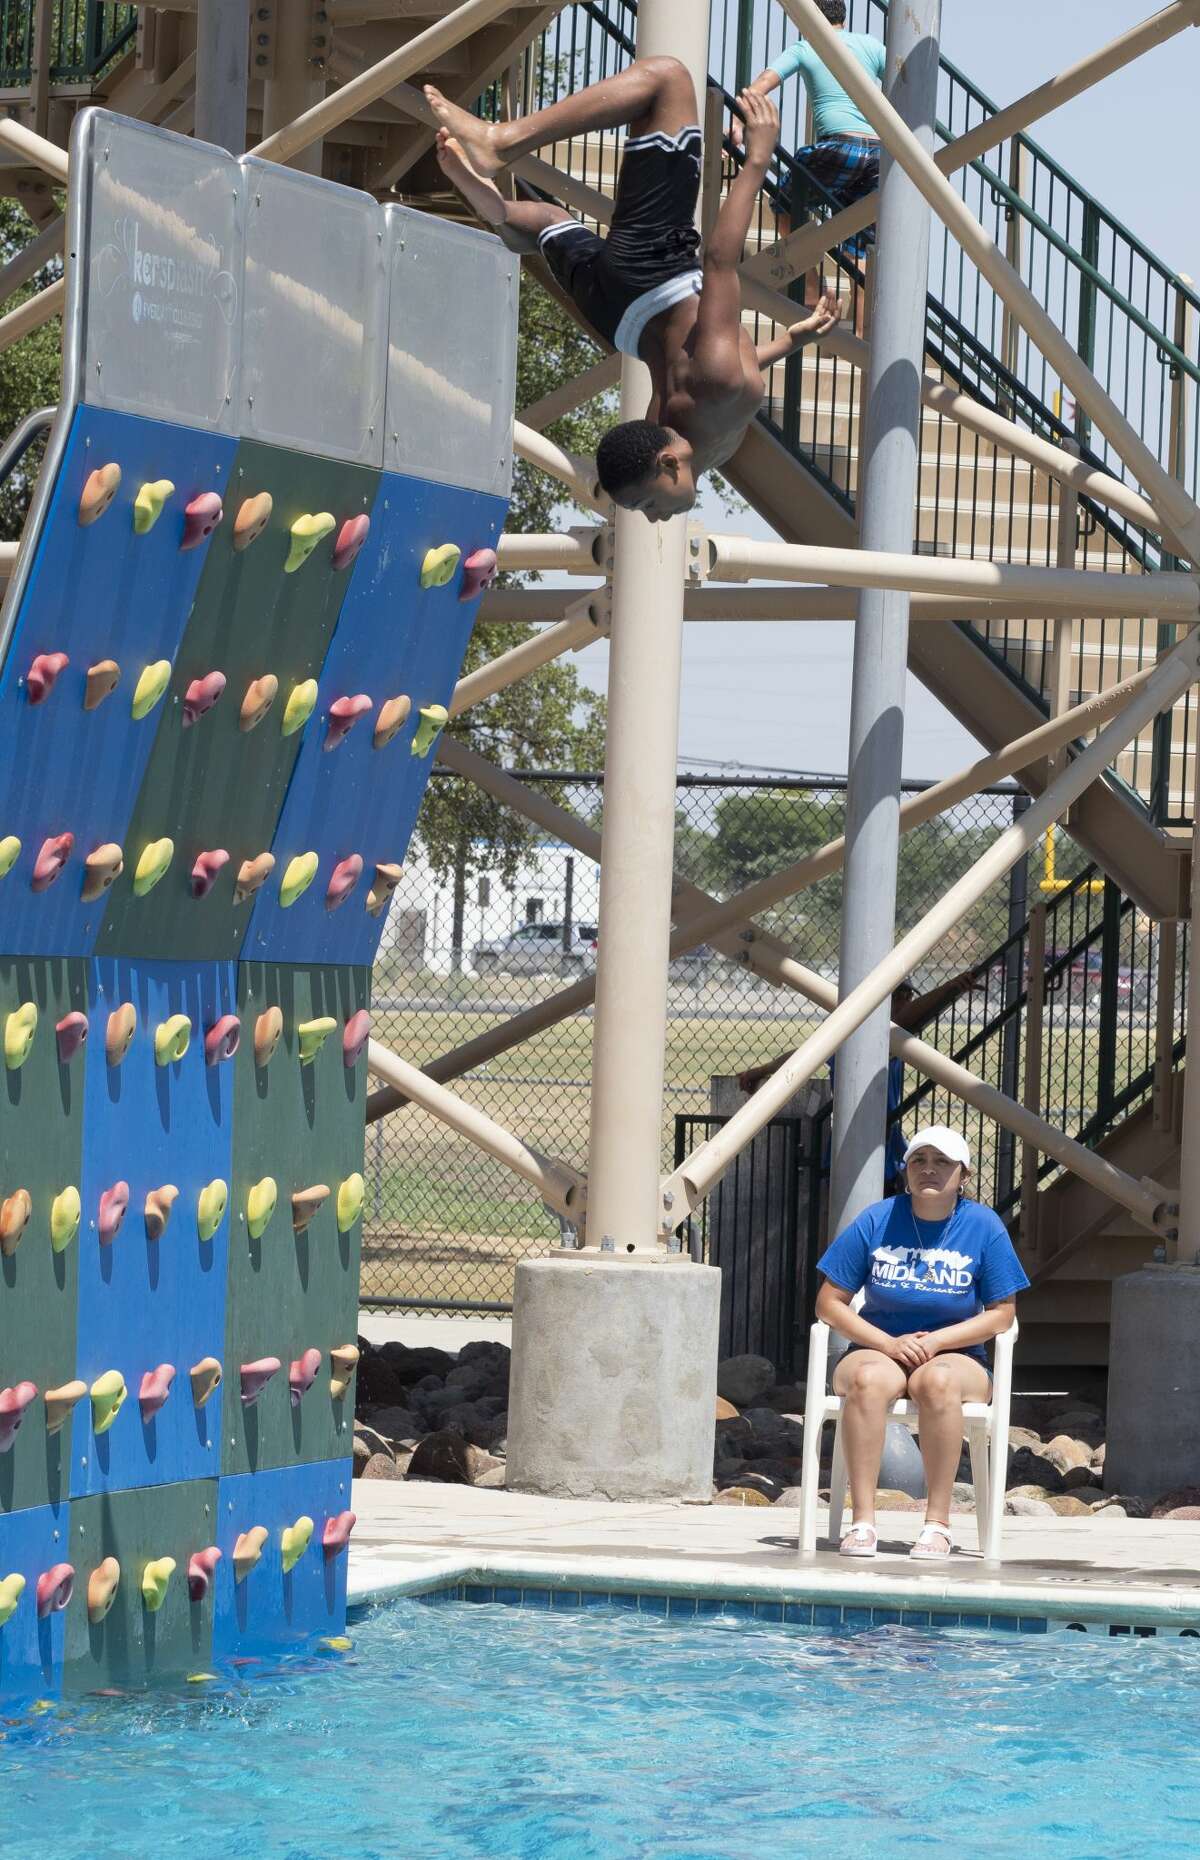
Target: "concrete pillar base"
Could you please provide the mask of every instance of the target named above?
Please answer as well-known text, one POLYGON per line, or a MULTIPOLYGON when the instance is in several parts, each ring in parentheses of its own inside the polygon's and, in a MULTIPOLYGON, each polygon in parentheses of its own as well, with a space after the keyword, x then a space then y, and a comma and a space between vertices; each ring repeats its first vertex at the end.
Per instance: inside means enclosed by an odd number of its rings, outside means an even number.
POLYGON ((1175 1487, 1200 1484, 1200 1355, 1195 1346, 1200 1330, 1200 1271, 1194 1266, 1148 1265, 1113 1282, 1104 1489, 1154 1500, 1175 1487))
POLYGON ((664 1263, 547 1258, 522 1262, 516 1267, 508 1428, 507 1489, 560 1497, 702 1502, 711 1499, 721 1274, 715 1269, 683 1261, 664 1263))

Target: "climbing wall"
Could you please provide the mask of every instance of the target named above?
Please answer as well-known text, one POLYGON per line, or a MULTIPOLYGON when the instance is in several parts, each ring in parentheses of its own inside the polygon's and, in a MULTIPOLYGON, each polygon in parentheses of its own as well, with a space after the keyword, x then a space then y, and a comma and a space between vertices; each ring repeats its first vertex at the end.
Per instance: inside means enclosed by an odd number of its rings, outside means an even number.
POLYGON ((0 990, 0 1699, 144 1683, 337 1636, 344 1623, 371 966, 507 507, 515 346, 514 267, 496 240, 93 110, 77 119, 71 155, 71 251, 62 402, 0 630, 0 990))

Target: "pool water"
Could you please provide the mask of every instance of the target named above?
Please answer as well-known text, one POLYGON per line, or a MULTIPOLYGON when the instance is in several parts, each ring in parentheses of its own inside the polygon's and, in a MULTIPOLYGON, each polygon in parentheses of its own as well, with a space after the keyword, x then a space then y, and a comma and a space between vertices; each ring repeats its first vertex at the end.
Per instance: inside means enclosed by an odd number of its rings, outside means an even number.
POLYGON ((414 1860, 854 1860, 910 1851, 955 1860, 1120 1860, 1200 1854, 1200 1643, 1063 1633, 1013 1634, 897 1626, 828 1631, 731 1617, 662 1618, 607 1604, 561 1611, 455 1600, 434 1607, 412 1599, 372 1610, 351 1629, 353 1652, 244 1668, 174 1693, 83 1699, 0 1720, 0 1856, 30 1860, 414 1860))

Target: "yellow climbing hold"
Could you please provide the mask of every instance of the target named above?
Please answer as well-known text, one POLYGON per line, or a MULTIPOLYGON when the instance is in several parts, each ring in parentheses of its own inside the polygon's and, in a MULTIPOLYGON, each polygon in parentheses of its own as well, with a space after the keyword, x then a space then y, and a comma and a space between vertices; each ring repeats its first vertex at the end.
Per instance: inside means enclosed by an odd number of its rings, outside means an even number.
POLYGON ((282 1558, 282 1566, 285 1573, 293 1568, 307 1549, 313 1535, 314 1521, 306 1515, 302 1515, 290 1526, 284 1528, 281 1538, 282 1558))
POLYGON ((54 1199, 51 1206, 50 1222, 51 1242, 54 1252, 62 1252, 72 1242, 78 1230, 81 1217, 81 1203, 78 1189, 72 1186, 63 1189, 54 1199))
POLYGON ((26 1578, 17 1571, 0 1580, 0 1628, 10 1619, 15 1611, 26 1585, 26 1578))
POLYGON ((335 517, 329 512, 301 515, 291 526, 289 553, 284 565, 284 573, 293 573, 307 560, 320 540, 335 528, 335 517))
POLYGON ((216 1675, 208 1672, 198 1672, 186 1674, 186 1683, 190 1685, 212 1682, 216 1680, 216 1675))
POLYGON ((38 1011, 35 1003, 28 1000, 7 1016, 4 1035, 4 1054, 6 1068, 11 1071, 19 1069, 23 1065, 31 1050, 38 1022, 38 1011))
POLYGON ((125 1381, 120 1372, 114 1369, 104 1373, 92 1383, 89 1391, 92 1405, 94 1432, 98 1435, 108 1431, 125 1401, 127 1393, 125 1381))
POLYGON ((446 585, 453 578, 461 557, 461 549, 451 542, 428 550, 423 559, 420 575, 420 587, 424 589, 446 585))
POLYGON ((161 699, 169 682, 172 668, 170 661, 163 659, 146 666, 139 677, 133 693, 131 712, 134 720, 140 720, 149 714, 161 699))
POLYGON ((335 1019, 325 1016, 298 1024, 297 1030, 300 1064, 308 1064, 313 1061, 331 1032, 336 1029, 337 1023, 335 1019))
POLYGON ((205 1242, 211 1239, 220 1225, 225 1213, 228 1197, 227 1182, 216 1177, 206 1185, 199 1195, 197 1221, 199 1238, 205 1242))
POLYGON ((276 1209, 278 1192, 276 1180, 268 1175, 250 1187, 247 1198, 246 1217, 247 1230, 252 1239, 260 1238, 270 1221, 276 1209))
POLYGON ((448 711, 443 705, 432 704, 420 708, 418 715, 420 720, 411 742, 410 751, 412 755, 420 757, 429 753, 448 720, 448 711))
POLYGON ((137 494, 133 506, 133 527, 136 534, 141 535, 148 533, 154 526, 160 516, 165 503, 175 490, 173 482, 167 479, 144 483, 137 494))
POLYGON ((321 1639, 317 1645, 322 1649, 338 1653, 347 1652, 352 1650, 353 1643, 347 1636, 332 1636, 321 1639))
POLYGON ((168 836, 148 844, 138 859, 133 878, 133 891, 136 896, 143 896, 149 893, 165 874, 174 854, 174 843, 168 836))
POLYGON ((176 1568, 175 1560, 168 1556, 149 1561, 143 1572, 141 1586, 143 1602, 147 1612, 157 1612, 165 1600, 169 1581, 176 1568))
POLYGON ((21 850, 21 840, 12 834, 0 838, 0 878, 6 876, 16 862, 21 850))
POLYGON ((294 686, 287 699, 282 717, 281 734, 286 737, 298 731, 310 717, 316 704, 318 693, 317 681, 311 678, 294 686))
POLYGON ((192 1028, 190 1017, 178 1012, 171 1016, 156 1028, 154 1041, 156 1064, 162 1068, 182 1059, 189 1047, 192 1028))
POLYGON ((317 873, 319 862, 316 851, 310 851, 292 858, 285 869, 280 889, 280 906, 285 909, 290 907, 310 886, 317 873))
POLYGON ((365 1192, 364 1177, 355 1171, 338 1186, 336 1206, 338 1232, 347 1232, 358 1219, 362 1208, 365 1192))

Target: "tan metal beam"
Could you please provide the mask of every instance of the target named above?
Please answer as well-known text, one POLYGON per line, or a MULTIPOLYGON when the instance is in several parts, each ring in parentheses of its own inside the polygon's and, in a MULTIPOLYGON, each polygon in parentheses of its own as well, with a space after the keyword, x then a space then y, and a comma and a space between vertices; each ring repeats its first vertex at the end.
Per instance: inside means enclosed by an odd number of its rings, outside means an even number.
POLYGON ((577 611, 489 662, 457 683, 449 705, 449 716, 455 717, 566 653, 580 650, 599 638, 607 637, 611 628, 611 598, 606 588, 597 596, 586 596, 574 604, 577 611))

